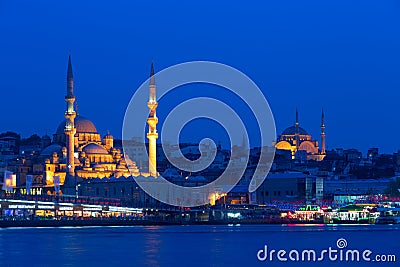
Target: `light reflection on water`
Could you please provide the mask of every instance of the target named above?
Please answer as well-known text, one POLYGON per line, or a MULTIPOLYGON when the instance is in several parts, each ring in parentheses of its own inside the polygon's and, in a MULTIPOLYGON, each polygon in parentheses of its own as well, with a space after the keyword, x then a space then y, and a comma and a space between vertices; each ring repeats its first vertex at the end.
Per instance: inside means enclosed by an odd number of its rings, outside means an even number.
MULTIPOLYGON (((322 249, 334 245, 338 238, 346 238, 350 247, 363 249, 367 248, 386 253, 397 253, 400 260, 400 225, 276 225, 221 225, 219 226, 143 226, 121 227, 73 227, 51 228, 16 228, 0 229, 0 266, 101 266, 211 266, 243 266, 265 264, 257 261, 255 253, 266 244, 276 249, 307 248, 322 249)), ((300 266, 288 262, 281 266, 300 266)), ((385 266, 397 266, 395 265, 385 264, 385 266)))
POLYGON ((150 227, 152 228, 147 228, 146 231, 150 231, 150 233, 146 234, 145 237, 144 248, 143 252, 144 256, 144 264, 150 266, 160 266, 159 258, 161 253, 159 249, 162 245, 162 238, 159 232, 158 233, 159 227, 150 227))

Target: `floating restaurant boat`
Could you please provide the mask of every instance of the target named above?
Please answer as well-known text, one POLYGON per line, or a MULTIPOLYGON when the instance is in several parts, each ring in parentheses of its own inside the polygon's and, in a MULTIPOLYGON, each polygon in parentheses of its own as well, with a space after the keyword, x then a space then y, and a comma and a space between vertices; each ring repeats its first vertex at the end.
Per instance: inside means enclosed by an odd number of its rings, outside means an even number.
POLYGON ((332 223, 337 224, 369 224, 374 223, 379 214, 376 209, 376 204, 351 204, 349 205, 338 208, 335 213, 335 211, 332 212, 331 217, 332 223))
POLYGON ((296 222, 319 223, 324 223, 324 210, 321 209, 320 206, 316 205, 305 205, 307 206, 302 206, 298 208, 295 212, 294 216, 291 219, 292 222, 296 222))

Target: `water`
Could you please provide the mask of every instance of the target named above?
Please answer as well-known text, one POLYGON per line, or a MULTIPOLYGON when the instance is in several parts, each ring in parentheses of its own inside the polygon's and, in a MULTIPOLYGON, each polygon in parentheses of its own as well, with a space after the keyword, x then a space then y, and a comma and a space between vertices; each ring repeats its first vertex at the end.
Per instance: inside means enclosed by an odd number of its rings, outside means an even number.
POLYGON ((358 266, 362 265, 383 266, 399 266, 400 258, 400 226, 382 225, 338 225, 326 226, 322 225, 306 226, 250 225, 238 225, 224 226, 143 226, 121 227, 19 228, 0 229, 0 266, 358 266), (267 244, 269 249, 301 250, 312 249, 319 251, 330 246, 337 249, 336 242, 340 238, 346 239, 348 245, 347 249, 371 250, 374 254, 396 254, 398 263, 385 263, 380 265, 375 262, 334 262, 325 260, 324 262, 280 262, 275 258, 272 262, 268 261, 260 262, 257 258, 257 252, 267 244))

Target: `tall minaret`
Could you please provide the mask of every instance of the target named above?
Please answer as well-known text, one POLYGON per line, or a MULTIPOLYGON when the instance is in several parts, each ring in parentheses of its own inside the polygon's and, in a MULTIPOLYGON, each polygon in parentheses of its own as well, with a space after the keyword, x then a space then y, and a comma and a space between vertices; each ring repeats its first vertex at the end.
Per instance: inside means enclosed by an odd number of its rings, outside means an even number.
POLYGON ((296 131, 295 132, 296 148, 296 152, 298 151, 299 147, 299 140, 300 142, 299 137, 299 117, 298 110, 296 107, 296 114, 295 129, 296 131))
POLYGON ((149 100, 147 104, 150 111, 147 121, 149 128, 147 135, 149 142, 149 146, 148 150, 149 156, 149 172, 150 176, 157 177, 156 152, 156 141, 158 137, 156 126, 158 122, 158 119, 156 115, 156 109, 158 105, 156 98, 156 89, 154 73, 154 64, 152 61, 150 74, 149 93, 149 100))
POLYGON ((325 155, 326 153, 326 148, 325 131, 325 123, 324 110, 322 109, 321 126, 321 154, 325 155))
POLYGON ((76 112, 74 110, 74 104, 75 100, 74 91, 74 83, 72 67, 71 59, 71 55, 69 55, 67 75, 67 95, 65 96, 65 100, 67 103, 67 110, 65 113, 66 123, 64 131, 66 135, 67 159, 67 174, 74 175, 74 138, 76 131, 74 124, 74 120, 76 116, 76 112))

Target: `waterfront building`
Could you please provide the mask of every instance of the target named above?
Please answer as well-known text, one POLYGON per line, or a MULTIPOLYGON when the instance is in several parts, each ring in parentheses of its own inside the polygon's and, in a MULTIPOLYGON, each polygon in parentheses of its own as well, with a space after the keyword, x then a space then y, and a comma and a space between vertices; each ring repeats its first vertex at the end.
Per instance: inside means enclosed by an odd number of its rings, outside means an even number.
POLYGON ((4 172, 6 166, 8 161, 14 158, 19 154, 20 140, 21 139, 19 134, 12 132, 8 132, 0 134, 0 172, 4 172))
POLYGON ((262 185, 256 190, 256 201, 260 204, 271 203, 275 201, 294 202, 301 200, 311 201, 317 198, 322 198, 321 193, 317 191, 317 187, 321 191, 323 187, 323 180, 311 175, 300 172, 293 172, 273 172, 269 173, 262 185))
POLYGON ((116 206, 108 202, 106 203, 102 202, 95 204, 73 203, 69 201, 56 203, 51 201, 23 200, 7 199, 0 199, 0 215, 5 217, 12 216, 18 217, 22 219, 29 218, 31 219, 45 217, 52 218, 61 217, 68 218, 85 218, 90 217, 94 218, 99 217, 133 217, 142 216, 142 208, 131 208, 116 206))
POLYGON ((332 179, 334 180, 326 179, 324 183, 324 193, 326 197, 342 202, 350 202, 356 199, 360 199, 372 195, 383 195, 388 187, 391 181, 392 182, 394 178, 382 178, 380 179, 339 179, 341 180, 332 179))
POLYGON ((118 177, 120 178, 113 177, 106 179, 97 178, 91 179, 86 179, 82 181, 79 185, 77 192, 78 196, 82 196, 95 198, 100 196, 105 198, 118 199, 123 205, 128 206, 133 206, 137 207, 144 206, 153 206, 158 202, 153 198, 151 197, 142 190, 138 185, 132 176, 127 177, 118 177))

